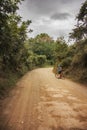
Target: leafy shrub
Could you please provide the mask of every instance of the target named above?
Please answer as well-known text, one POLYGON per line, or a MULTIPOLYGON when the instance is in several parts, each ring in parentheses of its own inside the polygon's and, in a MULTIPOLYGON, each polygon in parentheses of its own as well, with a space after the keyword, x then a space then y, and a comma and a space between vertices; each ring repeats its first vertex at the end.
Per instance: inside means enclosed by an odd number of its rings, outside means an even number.
POLYGON ((7 73, 5 72, 0 73, 3 75, 0 75, 0 98, 2 98, 8 95, 9 91, 10 90, 14 87, 16 83, 20 76, 20 74, 18 73, 14 73, 10 71, 9 72, 8 74, 8 70, 7 73), (4 75, 5 75, 5 76, 4 77, 4 75))
POLYGON ((61 63, 61 65, 65 68, 69 67, 71 65, 72 59, 71 57, 66 57, 68 58, 63 59, 61 63))

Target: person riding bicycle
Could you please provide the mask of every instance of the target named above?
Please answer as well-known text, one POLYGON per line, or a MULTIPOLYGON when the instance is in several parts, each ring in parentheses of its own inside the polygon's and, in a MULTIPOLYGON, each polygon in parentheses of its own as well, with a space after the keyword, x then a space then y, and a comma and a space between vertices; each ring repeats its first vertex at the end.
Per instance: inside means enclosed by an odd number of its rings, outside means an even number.
POLYGON ((57 78, 62 78, 62 73, 63 69, 62 69, 61 65, 58 65, 58 71, 59 77, 57 78))

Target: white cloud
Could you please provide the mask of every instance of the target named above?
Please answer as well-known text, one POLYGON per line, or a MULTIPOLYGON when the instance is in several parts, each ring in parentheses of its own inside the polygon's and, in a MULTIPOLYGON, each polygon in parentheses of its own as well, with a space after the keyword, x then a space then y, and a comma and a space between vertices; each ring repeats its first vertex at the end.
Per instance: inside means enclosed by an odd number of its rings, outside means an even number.
POLYGON ((58 36, 63 36, 68 37, 69 31, 70 33, 72 29, 76 23, 75 19, 76 15, 79 11, 79 9, 81 5, 85 0, 77 0, 79 1, 73 0, 25 0, 21 6, 20 5, 20 10, 18 12, 23 18, 25 20, 30 19, 28 20, 32 20, 32 24, 29 27, 33 29, 33 33, 32 33, 28 35, 33 37, 40 33, 47 33, 51 36, 55 38, 60 37, 58 36))

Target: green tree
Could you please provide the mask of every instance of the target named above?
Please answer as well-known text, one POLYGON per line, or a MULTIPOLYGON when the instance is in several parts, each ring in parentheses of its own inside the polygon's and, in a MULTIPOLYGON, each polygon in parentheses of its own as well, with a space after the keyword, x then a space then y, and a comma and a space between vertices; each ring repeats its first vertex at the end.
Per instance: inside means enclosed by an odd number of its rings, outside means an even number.
POLYGON ((77 16, 77 24, 76 28, 74 28, 72 33, 71 33, 70 37, 76 40, 75 44, 74 42, 75 50, 74 55, 73 55, 70 69, 69 70, 69 74, 72 75, 72 77, 75 77, 73 78, 81 81, 84 82, 84 81, 87 82, 87 0, 86 0, 81 7, 78 15, 77 16), (70 73, 71 71, 71 74, 70 73))
POLYGON ((47 34, 43 33, 36 36, 37 37, 28 40, 29 44, 29 49, 32 50, 33 53, 39 56, 43 56, 41 55, 46 56, 46 60, 47 59, 46 61, 50 64, 53 64, 54 60, 54 47, 55 45, 53 39, 47 34))
POLYGON ((70 38, 73 38, 77 40, 78 41, 82 40, 83 39, 87 38, 87 0, 86 0, 81 7, 81 8, 78 15, 77 14, 76 20, 77 18, 77 23, 76 28, 74 28, 72 33, 70 33, 70 38))
POLYGON ((60 62, 66 57, 68 49, 68 46, 65 41, 63 37, 59 37, 61 38, 58 38, 55 44, 55 60, 58 62, 60 62))
POLYGON ((26 53, 27 50, 25 49, 24 45, 27 38, 28 26, 30 25, 31 21, 27 20, 29 21, 24 22, 24 21, 22 22, 21 18, 16 12, 18 8, 18 4, 22 1, 20 0, 14 0, 16 1, 10 0, 1 0, 0 3, 0 25, 1 29, 0 34, 0 57, 2 60, 1 59, 2 65, 2 67, 7 68, 5 67, 9 68, 8 67, 12 69, 12 68, 15 69, 19 68, 20 66, 24 65, 25 61, 26 62, 24 57, 26 53))

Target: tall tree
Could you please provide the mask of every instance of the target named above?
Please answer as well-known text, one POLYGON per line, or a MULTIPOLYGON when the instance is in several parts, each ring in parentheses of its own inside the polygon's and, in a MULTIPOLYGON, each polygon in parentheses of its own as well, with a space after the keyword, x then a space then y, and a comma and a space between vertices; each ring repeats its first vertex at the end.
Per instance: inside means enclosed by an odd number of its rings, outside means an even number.
POLYGON ((1 29, 0 34, 0 57, 2 60, 2 66, 7 67, 5 66, 10 67, 12 66, 13 68, 17 68, 21 63, 23 59, 23 53, 25 53, 26 49, 24 49, 24 44, 27 37, 28 27, 30 25, 31 21, 29 21, 29 20, 25 22, 21 20, 21 18, 16 12, 19 8, 18 9, 18 4, 21 3, 22 0, 1 0, 0 3, 0 31, 1 29))
POLYGON ((79 41, 83 39, 87 38, 87 0, 86 0, 81 7, 81 8, 78 15, 77 14, 76 20, 77 18, 77 23, 76 28, 74 28, 72 33, 70 33, 70 37, 76 39, 78 41, 79 41))
POLYGON ((67 55, 68 45, 67 46, 66 42, 63 37, 61 37, 56 40, 55 49, 55 59, 57 62, 61 62, 66 56, 67 55))

